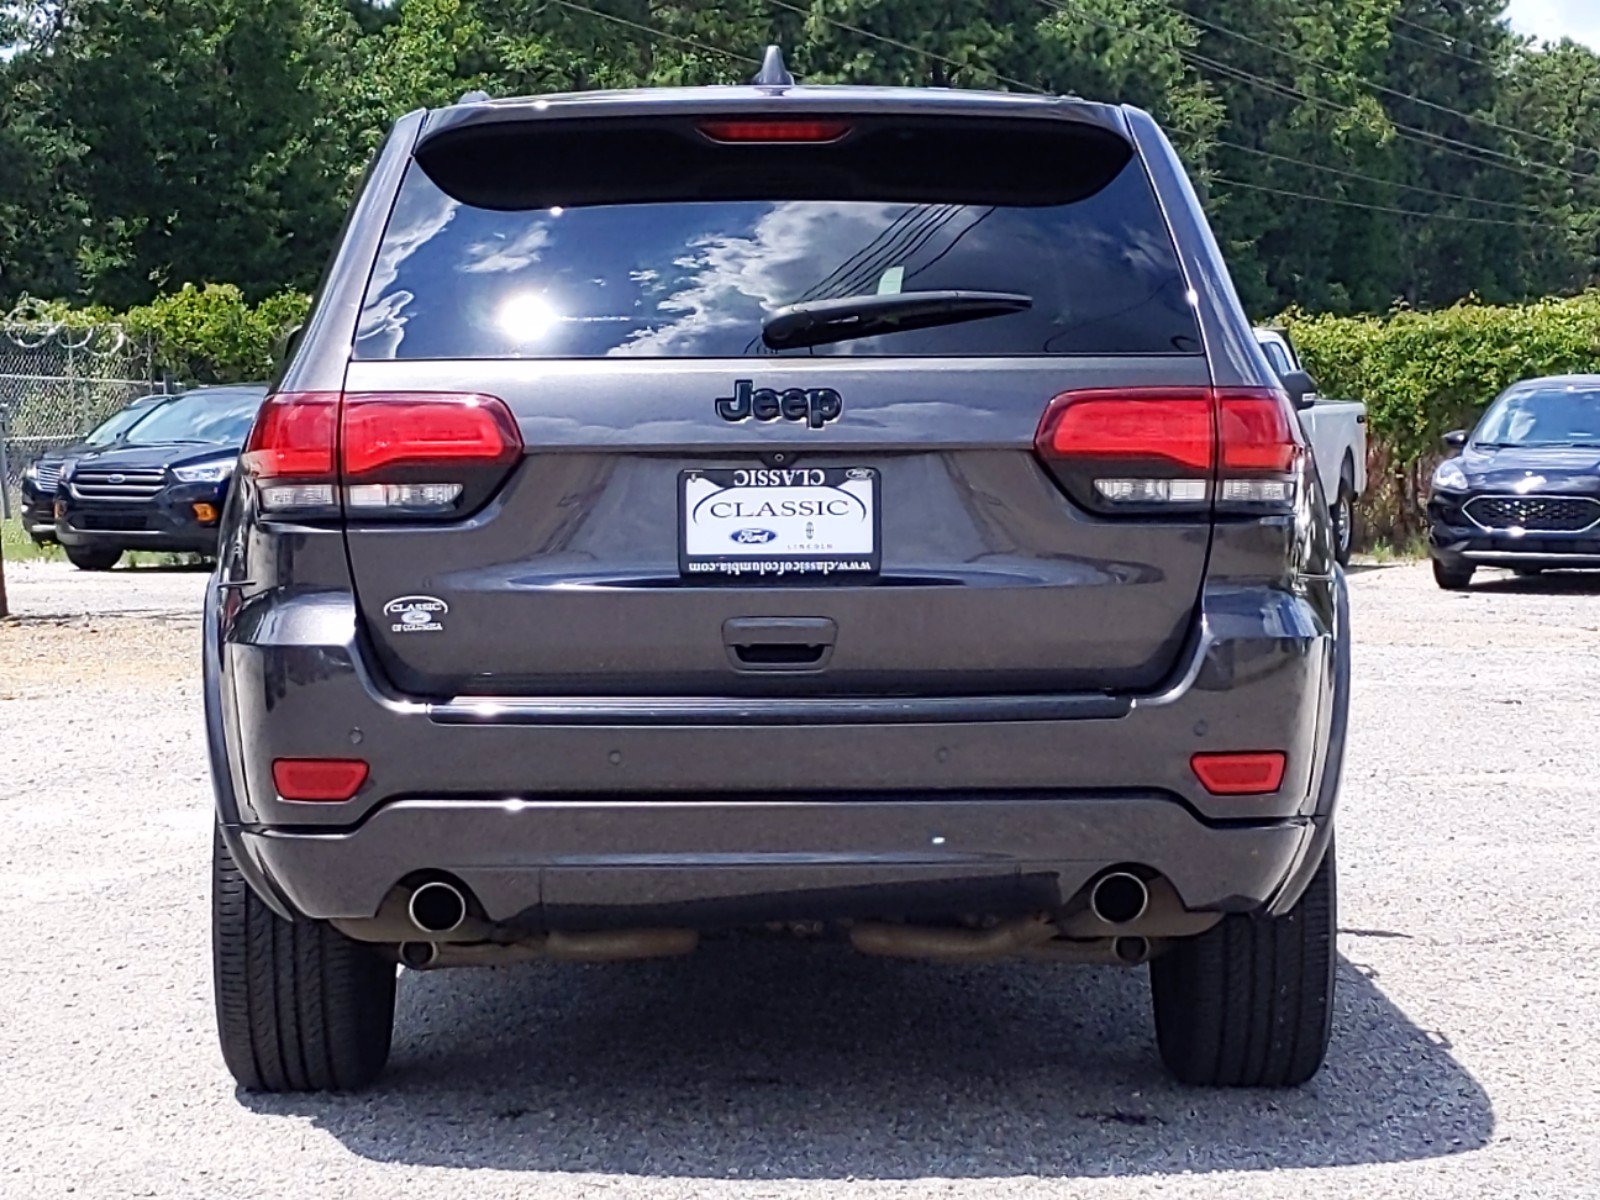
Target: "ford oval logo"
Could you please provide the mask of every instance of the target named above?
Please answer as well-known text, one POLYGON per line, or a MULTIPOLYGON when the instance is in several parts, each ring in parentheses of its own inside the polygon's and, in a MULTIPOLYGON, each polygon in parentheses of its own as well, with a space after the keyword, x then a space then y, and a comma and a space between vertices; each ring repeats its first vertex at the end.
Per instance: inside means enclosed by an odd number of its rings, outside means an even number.
POLYGON ((119 485, 126 482, 126 476, 119 473, 114 473, 107 476, 107 483, 113 485, 119 485))
POLYGON ((775 540, 778 536, 776 532, 770 530, 757 528, 747 528, 738 530, 729 535, 731 540, 737 544, 744 545, 756 545, 769 543, 775 540))

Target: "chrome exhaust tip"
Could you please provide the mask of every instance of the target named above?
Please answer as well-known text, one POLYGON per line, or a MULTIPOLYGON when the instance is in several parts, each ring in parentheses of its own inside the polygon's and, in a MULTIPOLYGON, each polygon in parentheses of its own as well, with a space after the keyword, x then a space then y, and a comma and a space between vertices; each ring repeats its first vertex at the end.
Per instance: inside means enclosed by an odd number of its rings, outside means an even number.
POLYGON ((398 955, 401 964, 412 970, 424 970, 433 966, 439 958, 439 949, 434 943, 413 941, 400 944, 398 955))
POLYGON ((1150 940, 1142 936, 1124 936, 1113 940, 1113 951, 1117 960, 1124 965, 1132 967, 1141 965, 1149 960, 1151 953, 1150 940))
POLYGON ((1089 899, 1090 909, 1098 919, 1112 925, 1124 925, 1136 920, 1146 912, 1150 899, 1147 885, 1138 876, 1126 871, 1113 871, 1101 877, 1092 888, 1089 899))
POLYGON ((425 933, 437 935, 450 933, 460 927, 467 917, 467 902, 461 891, 451 883, 440 881, 430 881, 419 886, 410 895, 407 908, 409 918, 415 927, 425 933))

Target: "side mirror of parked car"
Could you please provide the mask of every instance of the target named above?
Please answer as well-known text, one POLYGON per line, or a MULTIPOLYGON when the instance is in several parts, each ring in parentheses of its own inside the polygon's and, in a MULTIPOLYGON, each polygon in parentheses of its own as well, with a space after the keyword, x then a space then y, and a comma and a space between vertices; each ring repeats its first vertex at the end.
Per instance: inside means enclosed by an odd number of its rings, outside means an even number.
POLYGON ((1444 445, 1452 449, 1461 449, 1466 443, 1468 436, 1468 430, 1454 430, 1444 434, 1442 440, 1444 445))
POLYGON ((1286 372, 1280 378, 1296 409, 1302 409, 1310 406, 1317 391, 1316 383, 1308 373, 1302 370, 1286 372))

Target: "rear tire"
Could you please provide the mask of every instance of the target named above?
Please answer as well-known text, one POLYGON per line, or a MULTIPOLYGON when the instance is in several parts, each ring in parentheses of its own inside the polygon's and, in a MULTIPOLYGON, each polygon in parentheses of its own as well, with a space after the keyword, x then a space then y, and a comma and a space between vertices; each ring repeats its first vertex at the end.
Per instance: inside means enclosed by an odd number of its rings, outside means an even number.
POLYGON ((218 830, 213 837, 213 960, 216 1015, 223 1057, 230 1072, 244 1090, 260 1092, 312 1092, 357 1089, 371 1082, 382 1071, 390 1050, 397 969, 369 946, 344 937, 323 921, 284 921, 250 889, 218 830))
POLYGON ((1474 573, 1474 568, 1470 566, 1453 567, 1445 565, 1435 558, 1432 563, 1433 574, 1438 587, 1447 590, 1464 590, 1469 587, 1474 573))
POLYGON ((104 571, 112 569, 120 560, 123 551, 115 548, 76 546, 63 546, 67 559, 78 569, 89 571, 104 571))
POLYGON ((1312 1078, 1321 1066, 1330 1040, 1336 954, 1336 865, 1331 844, 1307 891, 1289 912, 1278 917, 1231 914, 1205 934, 1182 940, 1151 964, 1151 982, 1159 1050, 1166 1067, 1181 1082, 1199 1086, 1270 1087, 1299 1086, 1312 1078))
POLYGON ((1342 478, 1333 513, 1334 550, 1337 562, 1342 566, 1349 566, 1355 535, 1355 497, 1352 485, 1347 476, 1342 478))

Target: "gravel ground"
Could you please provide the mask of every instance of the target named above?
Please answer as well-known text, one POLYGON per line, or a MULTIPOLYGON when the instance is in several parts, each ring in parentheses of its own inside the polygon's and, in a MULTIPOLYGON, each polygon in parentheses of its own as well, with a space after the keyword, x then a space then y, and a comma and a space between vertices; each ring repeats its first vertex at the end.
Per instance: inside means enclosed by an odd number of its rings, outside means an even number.
POLYGON ((841 950, 772 945, 648 965, 510 968, 403 978, 393 1064, 380 1089, 356 1098, 254 1098, 234 1092, 215 1047, 210 1008, 206 879, 210 808, 198 717, 198 573, 139 570, 92 577, 55 564, 20 564, 9 571, 16 621, 0 624, 0 905, 24 917, 0 982, 0 1194, 7 1196, 552 1196, 811 1196, 850 1188, 864 1196, 1140 1196, 1563 1197, 1600 1194, 1600 901, 1599 578, 1529 582, 1493 577, 1466 596, 1438 593, 1422 565, 1371 568, 1354 574, 1357 693, 1341 830, 1341 996, 1331 1059, 1318 1081, 1295 1093, 1207 1093, 1169 1085, 1155 1061, 1143 973, 1034 966, 954 969, 858 959, 841 950))

